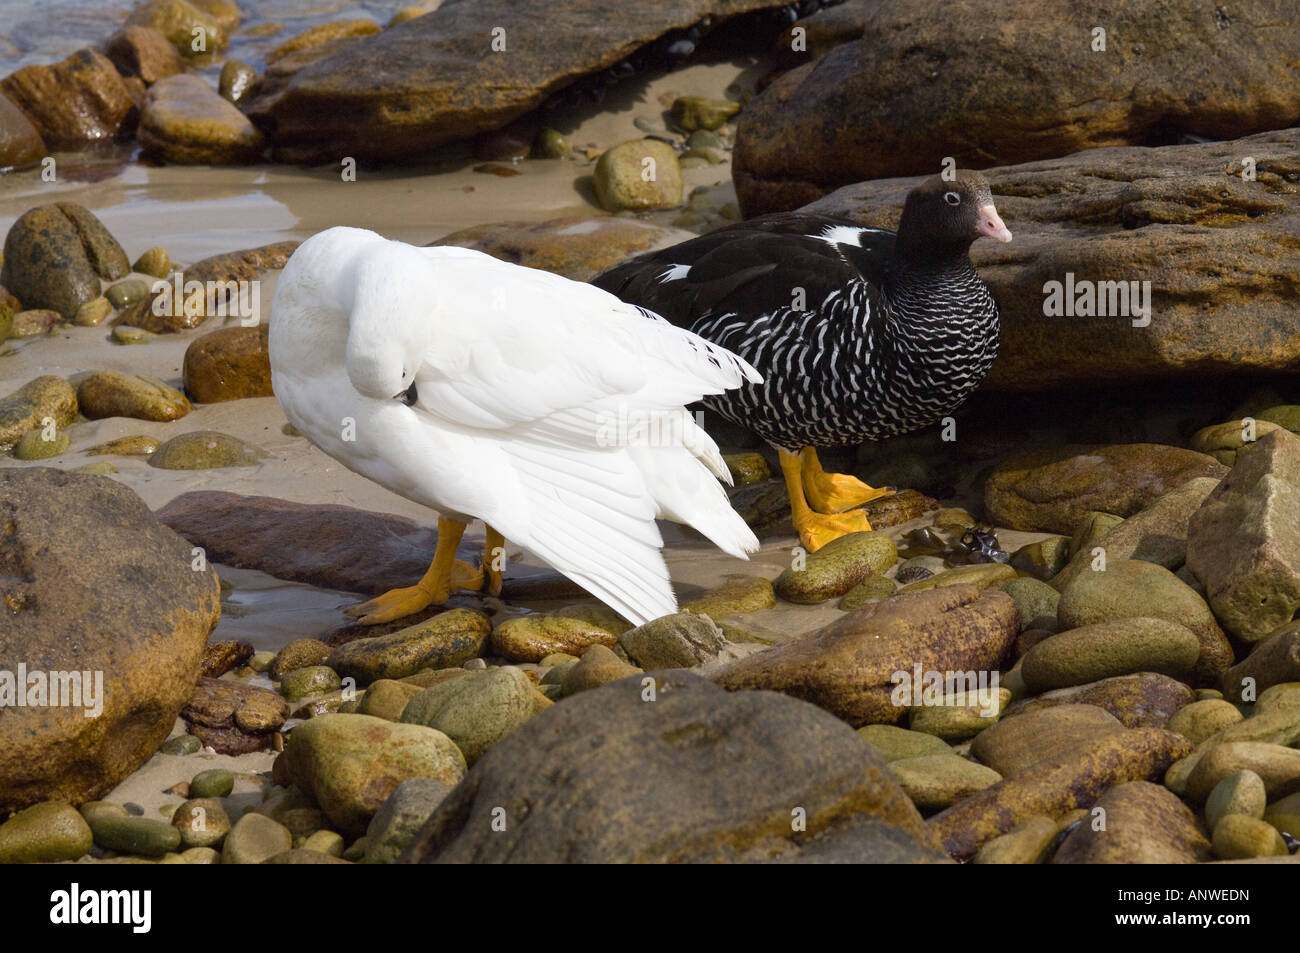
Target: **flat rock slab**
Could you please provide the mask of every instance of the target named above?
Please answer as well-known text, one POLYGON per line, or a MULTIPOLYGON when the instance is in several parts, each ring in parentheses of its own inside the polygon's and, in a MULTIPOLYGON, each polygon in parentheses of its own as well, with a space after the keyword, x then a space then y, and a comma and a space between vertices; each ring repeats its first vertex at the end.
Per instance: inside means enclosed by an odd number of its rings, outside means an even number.
POLYGON ((733 16, 784 5, 784 0, 666 0, 645 4, 627 4, 618 0, 575 0, 561 4, 519 4, 510 0, 448 0, 438 10, 377 34, 348 43, 335 54, 301 69, 284 90, 252 107, 253 119, 268 118, 275 124, 277 155, 290 160, 388 159, 413 156, 444 143, 461 140, 505 126, 582 77, 608 68, 666 34, 704 23, 712 26, 733 16))
POLYGON ((740 120, 735 158, 737 192, 747 216, 796 207, 848 182, 937 171, 947 156, 974 168, 1053 157, 1097 147, 1174 142, 1180 132, 1223 140, 1274 128, 1300 114, 1300 76, 1290 67, 1300 43, 1300 14, 1292 0, 1244 0, 1228 5, 1212 0, 1106 6, 1091 0, 1056 0, 1049 18, 1038 0, 884 0, 867 15, 861 40, 835 48, 815 63, 788 72, 751 101, 740 120), (1105 29, 1105 50, 1097 49, 1094 27, 1105 29))
MULTIPOLYGON (((976 241, 971 258, 996 297, 1002 317, 1001 350, 985 386, 997 390, 1035 390, 1181 377, 1199 381, 1211 374, 1247 374, 1300 369, 1300 344, 1295 315, 1300 302, 1300 247, 1294 240, 1300 220, 1300 129, 1287 129, 1229 141, 1150 148, 1098 148, 1061 158, 985 170, 999 210, 1016 237, 1012 244, 976 241), (1136 328, 1128 314, 1046 316, 1044 284, 1065 281, 1069 272, 1076 282, 1150 281, 1150 325, 1136 328), (1256 180, 1242 180, 1243 159, 1254 158, 1256 180)), ((875 227, 896 228, 907 191, 922 180, 921 176, 864 182, 846 187, 807 207, 806 211, 845 216, 875 227)))
MULTIPOLYGON (((285 580, 376 596, 394 587, 414 585, 427 570, 438 541, 436 531, 404 517, 331 504, 303 504, 271 497, 248 496, 222 491, 197 491, 179 495, 157 512, 158 518, 192 543, 205 549, 209 561, 258 570, 285 580)), ((587 594, 579 587, 553 572, 539 572, 505 581, 504 595, 509 598, 580 598, 587 594)), ((390 626, 347 627, 349 633, 360 632, 373 637, 420 621, 413 615, 390 626)), ((477 562, 480 552, 459 552, 459 559, 477 562)), ((443 610, 431 607, 428 616, 443 610)))

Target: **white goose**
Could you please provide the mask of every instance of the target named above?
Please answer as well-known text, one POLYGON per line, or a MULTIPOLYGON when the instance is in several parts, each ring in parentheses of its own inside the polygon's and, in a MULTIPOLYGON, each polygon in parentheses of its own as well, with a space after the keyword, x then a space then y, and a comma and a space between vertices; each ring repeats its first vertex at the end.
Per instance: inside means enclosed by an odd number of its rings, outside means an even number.
POLYGON ((500 565, 487 557, 509 536, 637 625, 677 610, 655 517, 690 524, 728 553, 742 558, 759 547, 756 537, 730 505, 718 479, 730 481, 716 444, 687 414, 683 405, 761 378, 747 363, 729 352, 592 286, 455 247, 419 248, 362 229, 334 227, 305 240, 286 265, 273 299, 269 341, 273 389, 290 421, 317 446, 350 469, 440 514, 437 550, 429 570, 416 586, 394 589, 349 611, 368 624, 388 621, 445 601, 454 588, 501 590, 500 565), (461 536, 473 517, 489 525, 484 564, 478 568, 454 559, 461 536))

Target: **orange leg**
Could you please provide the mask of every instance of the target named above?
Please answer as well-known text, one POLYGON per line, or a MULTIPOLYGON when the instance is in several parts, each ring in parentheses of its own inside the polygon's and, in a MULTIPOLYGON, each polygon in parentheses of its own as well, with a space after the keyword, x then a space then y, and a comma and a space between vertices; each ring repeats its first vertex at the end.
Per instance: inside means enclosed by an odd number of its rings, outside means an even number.
POLYGON ((429 606, 445 603, 454 589, 482 589, 484 579, 482 570, 454 557, 466 526, 463 522, 441 517, 438 522, 437 548, 429 569, 415 586, 394 589, 366 602, 345 610, 345 614, 358 619, 363 624, 371 625, 391 621, 417 612, 429 606))
POLYGON ((821 513, 838 513, 857 508, 873 500, 894 493, 891 489, 873 487, 850 475, 825 473, 814 447, 807 447, 801 452, 803 489, 808 502, 814 511, 821 513))
POLYGON ((802 543, 809 552, 814 552, 835 538, 855 532, 866 531, 872 529, 864 512, 856 511, 840 514, 815 513, 809 505, 805 495, 801 456, 781 450, 778 454, 786 486, 791 503, 793 521, 802 543))

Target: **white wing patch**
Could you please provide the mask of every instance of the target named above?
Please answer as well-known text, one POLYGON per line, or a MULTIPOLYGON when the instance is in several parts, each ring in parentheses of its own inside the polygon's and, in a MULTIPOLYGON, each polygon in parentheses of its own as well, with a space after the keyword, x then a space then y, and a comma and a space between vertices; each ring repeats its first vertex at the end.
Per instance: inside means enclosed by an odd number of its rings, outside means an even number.
POLYGON ((665 283, 672 281, 685 279, 688 275, 691 269, 691 265, 679 264, 674 264, 665 272, 660 276, 659 281, 665 283))
POLYGON ((869 231, 869 229, 840 225, 828 226, 819 236, 808 236, 818 238, 832 246, 843 244, 861 247, 861 237, 864 232, 869 231))

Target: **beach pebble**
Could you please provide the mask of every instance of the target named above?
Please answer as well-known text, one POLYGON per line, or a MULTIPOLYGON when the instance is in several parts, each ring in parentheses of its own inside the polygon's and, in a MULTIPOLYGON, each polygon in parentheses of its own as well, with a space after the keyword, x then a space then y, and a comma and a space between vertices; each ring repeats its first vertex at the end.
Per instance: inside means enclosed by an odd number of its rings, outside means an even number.
POLYGON ((916 806, 923 811, 941 810, 1002 780, 1001 776, 992 769, 949 753, 900 759, 890 762, 889 770, 916 806))
POLYGON ((245 398, 273 396, 268 348, 269 324, 263 323, 256 327, 237 326, 218 330, 195 339, 186 349, 182 370, 183 386, 191 399, 200 403, 211 403, 245 398))
POLYGON ((181 72, 185 69, 185 65, 176 49, 161 31, 147 26, 127 25, 115 32, 108 40, 105 46, 105 54, 124 77, 138 77, 147 86, 159 80, 181 72))
POLYGON ((1195 633, 1201 645, 1192 685, 1216 680, 1233 662, 1232 648, 1203 598, 1166 568, 1153 563, 1135 559, 1109 559, 1104 571, 1086 571, 1079 574, 1062 589, 1057 615, 1062 629, 1072 629, 1093 624, 1137 617, 1156 618, 1180 624, 1195 633))
POLYGON ((282 680, 284 676, 296 669, 321 664, 334 650, 330 645, 313 638, 299 638, 283 647, 275 656, 267 671, 271 679, 275 681, 282 680))
POLYGON ((90 327, 97 326, 112 314, 113 306, 107 297, 100 296, 80 306, 73 320, 75 326, 90 327))
POLYGON ((14 339, 24 339, 46 335, 62 322, 62 317, 57 311, 46 309, 29 309, 15 313, 12 317, 8 337, 14 339))
POLYGON ((1202 648, 1196 635, 1184 626, 1159 618, 1127 618, 1083 626, 1046 638, 1028 651, 1022 661, 1022 671, 1027 686, 1035 692, 1093 682, 1104 678, 1140 672, 1154 672, 1185 678, 1195 667, 1202 648))
POLYGON ((729 119, 740 111, 740 104, 734 101, 690 96, 676 98, 671 107, 671 114, 675 122, 686 131, 719 129, 729 119))
POLYGON ((292 848, 293 836, 289 829, 267 816, 258 813, 250 812, 245 814, 235 823, 226 836, 222 848, 222 864, 259 864, 271 857, 292 848))
POLYGON ((112 339, 114 343, 124 345, 133 345, 146 344, 157 338, 154 333, 127 325, 115 325, 112 331, 112 339))
POLYGON ((972 585, 980 589, 996 587, 1017 577, 1016 571, 1008 565, 996 563, 980 563, 947 569, 929 577, 907 583, 900 588, 899 592, 916 592, 956 585, 972 585))
POLYGON ((1202 803, 1221 780, 1241 770, 1250 770, 1261 777, 1270 800, 1300 790, 1300 750, 1273 743, 1254 741, 1218 742, 1208 747, 1195 762, 1187 776, 1186 795, 1195 802, 1202 803))
POLYGON ((266 749, 274 743, 273 735, 283 724, 289 713, 289 706, 283 697, 273 691, 245 682, 200 676, 180 715, 204 745, 224 754, 239 754, 266 749))
POLYGON ((328 714, 299 724, 288 737, 284 755, 286 767, 297 788, 313 797, 337 830, 345 834, 361 834, 375 812, 402 781, 418 777, 434 777, 454 786, 466 772, 465 758, 455 743, 443 732, 414 723, 393 723, 371 716, 356 714, 328 714))
POLYGON ((83 305, 101 296, 100 279, 115 280, 124 276, 129 270, 125 252, 99 220, 84 207, 69 202, 33 208, 25 213, 10 227, 4 242, 4 259, 0 282, 29 309, 56 311, 63 319, 73 320, 83 305))
POLYGON ((1006 777, 1014 776, 1042 760, 1060 755, 1099 739, 1127 730, 1113 715, 1093 705, 1081 704, 1067 704, 1034 710, 1002 719, 976 736, 971 745, 971 754, 1006 777))
POLYGON ((559 697, 565 697, 587 690, 599 687, 604 684, 639 673, 641 669, 629 664, 619 657, 611 650, 600 644, 588 648, 581 658, 570 665, 566 665, 559 682, 559 697))
MULTIPOLYGON (((726 148, 726 143, 720 135, 712 130, 702 129, 696 129, 687 138, 686 143, 687 149, 706 149, 721 150, 726 148)), ((695 197, 694 191, 691 198, 695 197)))
POLYGON ((51 439, 46 439, 45 429, 34 429, 24 434, 12 452, 16 458, 22 460, 33 460, 50 458, 63 454, 68 448, 71 441, 66 431, 59 430, 54 433, 51 439))
POLYGON ((1095 803, 1104 818, 1104 829, 1096 829, 1090 818, 1086 818, 1069 833, 1055 854, 1053 863, 1094 864, 1098 863, 1149 864, 1195 863, 1210 860, 1210 845, 1191 811, 1174 795, 1158 785, 1140 780, 1117 785, 1104 793, 1095 803))
POLYGON ((1182 735, 1197 745, 1217 734, 1225 728, 1242 720, 1243 716, 1240 710, 1234 705, 1222 699, 1202 699, 1194 702, 1180 709, 1171 716, 1164 726, 1168 730, 1182 735))
POLYGON ((876 575, 870 575, 852 588, 837 602, 837 607, 842 610, 849 611, 859 608, 870 603, 877 602, 894 594, 897 588, 895 580, 886 576, 876 575))
POLYGON ((740 486, 760 482, 771 478, 771 472, 767 462, 761 453, 753 452, 728 454, 723 457, 735 486, 740 486))
POLYGON ((748 613, 776 606, 776 596, 771 582, 762 577, 742 574, 729 574, 722 584, 680 604, 680 611, 709 616, 715 620, 731 615, 748 613))
POLYGON ((721 631, 709 616, 681 612, 659 618, 624 633, 618 640, 618 645, 632 662, 646 670, 694 666, 715 657, 726 641, 721 631))
POLYGON ((233 789, 234 779, 232 772, 223 768, 215 768, 199 772, 190 780, 189 795, 196 798, 221 798, 230 795, 233 789))
POLYGON ((1051 579, 1065 567, 1070 558, 1069 548, 1070 538, 1063 536, 1050 536, 1045 539, 1024 545, 1013 553, 1010 564, 1013 568, 1030 574, 1040 579, 1051 579))
POLYGON ((1242 770, 1225 777, 1215 785, 1206 801, 1205 808, 1206 827, 1213 832, 1221 818, 1231 814, 1241 814, 1254 818, 1263 818, 1267 804, 1267 796, 1263 780, 1254 771, 1242 770))
POLYGON ((950 530, 961 530, 974 527, 976 523, 975 519, 965 510, 958 508, 947 508, 938 510, 933 517, 933 524, 936 528, 950 530))
POLYGON ((1254 419, 1253 428, 1253 440, 1249 441, 1245 439, 1247 429, 1242 419, 1234 419, 1223 423, 1205 427, 1195 433, 1191 438, 1188 445, 1192 449, 1211 456, 1228 466, 1234 466, 1238 460, 1238 455, 1252 443, 1274 430, 1286 428, 1277 423, 1263 419, 1254 419))
POLYGON ((421 686, 390 679, 380 679, 373 682, 365 691, 357 707, 357 713, 375 716, 390 721, 400 721, 402 713, 411 699, 424 690, 421 686))
POLYGON ((883 532, 867 531, 847 534, 831 541, 815 552, 804 556, 802 567, 786 569, 774 582, 775 593, 787 601, 803 604, 813 604, 844 595, 869 575, 882 573, 898 560, 895 543, 883 532))
POLYGON ((906 729, 891 725, 874 724, 863 726, 857 730, 860 737, 871 745, 886 763, 908 758, 915 758, 929 755, 952 754, 952 749, 946 742, 934 735, 906 729))
POLYGON ((425 669, 440 669, 460 666, 483 652, 490 636, 490 623, 484 613, 468 609, 454 609, 439 613, 415 624, 384 635, 353 640, 333 649, 323 662, 343 677, 352 677, 362 686, 381 678, 403 678, 425 669))
POLYGON ((387 864, 395 863, 401 853, 415 838, 426 821, 452 790, 446 782, 430 778, 416 778, 402 782, 396 787, 370 821, 365 834, 364 863, 387 864))
POLYGON ((1300 839, 1300 791, 1280 798, 1268 805, 1262 818, 1281 831, 1296 839, 1300 839))
POLYGON ((101 455, 108 454, 128 456, 146 456, 152 454, 160 446, 160 442, 155 438, 143 435, 131 435, 93 446, 85 451, 89 455, 101 455))
MULTIPOLYGON (((595 601, 566 605, 547 614, 552 616, 580 620, 604 630, 617 638, 632 628, 632 624, 608 606, 595 601)), ((552 654, 571 654, 562 652, 552 654)))
POLYGON ((911 708, 909 725, 911 730, 938 736, 949 742, 961 741, 972 738, 994 724, 1011 699, 1009 689, 999 688, 994 696, 985 701, 975 698, 967 704, 946 704, 911 708))
POLYGON ((344 838, 336 832, 328 830, 319 830, 296 843, 294 850, 299 850, 323 854, 333 857, 341 857, 345 848, 344 838))
POLYGON ((155 421, 172 421, 184 416, 191 410, 191 404, 184 394, 155 378, 112 371, 100 371, 87 376, 78 384, 77 397, 81 412, 89 418, 124 417, 155 421))
POLYGON ((971 860, 975 864, 1041 864, 1050 859, 1060 828, 1055 819, 1041 815, 1036 815, 1025 820, 1007 832, 985 843, 971 860))
POLYGON ((595 192, 600 205, 609 213, 627 210, 640 211, 674 207, 683 203, 683 187, 678 158, 672 146, 654 139, 639 139, 622 143, 604 152, 595 166, 593 177, 595 192))
POLYGON ((161 246, 152 246, 142 253, 133 265, 132 270, 138 273, 147 275, 157 278, 165 278, 170 274, 172 266, 168 252, 161 246))
POLYGON ((43 802, 15 812, 0 827, 0 864, 45 863, 76 859, 86 853, 92 846, 92 830, 77 809, 65 803, 55 802, 43 802))
POLYGON ((202 747, 202 743, 199 738, 191 734, 184 734, 167 739, 159 749, 161 753, 174 756, 183 756, 197 753, 202 747))
POLYGON ((134 8, 126 22, 128 26, 133 25, 145 26, 161 32, 181 56, 187 59, 195 58, 203 52, 214 52, 225 46, 226 35, 216 20, 205 10, 187 0, 147 0, 134 8), (198 35, 204 38, 203 50, 194 50, 195 30, 202 31, 198 35))
POLYGON ((452 740, 461 750, 467 763, 472 765, 493 745, 531 717, 537 710, 537 693, 523 670, 513 666, 504 666, 470 673, 424 690, 411 699, 402 713, 401 722, 407 725, 420 725, 437 730, 452 740))
POLYGON ((141 114, 138 139, 144 150, 169 162, 179 164, 236 164, 252 162, 260 155, 264 145, 263 135, 237 107, 222 97, 203 80, 193 74, 181 74, 161 80, 150 88, 141 114))
POLYGON ((1083 685, 1053 690, 1015 703, 1008 711, 1008 715, 1058 704, 1091 704, 1102 708, 1117 718, 1127 727, 1162 727, 1173 713, 1195 701, 1195 692, 1185 684, 1168 676, 1152 673, 1140 673, 1135 675, 1118 676, 1083 685))
POLYGON ((264 673, 269 672, 270 668, 278 654, 267 650, 262 650, 254 653, 249 659, 247 663, 250 669, 258 673, 264 673))
POLYGON ((215 847, 223 841, 231 829, 231 822, 218 796, 194 796, 182 803, 172 815, 171 823, 181 833, 181 843, 186 847, 215 847))
POLYGON ((1030 577, 1017 577, 1000 584, 999 588, 1013 598, 1020 612, 1022 631, 1035 628, 1053 631, 1057 628, 1057 608, 1060 596, 1058 591, 1044 582, 1030 577))
POLYGON ((175 436, 164 443, 150 457, 150 465, 162 469, 192 470, 213 468, 257 466, 266 455, 263 451, 237 438, 215 431, 201 430, 175 436))
POLYGON ((165 821, 133 816, 117 816, 97 812, 86 818, 97 845, 104 849, 150 857, 160 857, 171 851, 175 851, 181 845, 181 833, 176 827, 165 821))
POLYGON ((1090 552, 1095 544, 1125 520, 1120 517, 1105 512, 1091 511, 1084 515, 1071 536, 1069 544, 1069 553, 1072 558, 1081 551, 1090 552))
POLYGON ((126 279, 111 286, 105 291, 105 296, 114 308, 123 308, 145 298, 150 292, 149 284, 140 279, 126 279))
POLYGON ((308 696, 321 694, 339 689, 341 685, 341 679, 335 671, 327 666, 306 666, 286 674, 281 681, 280 690, 288 701, 295 702, 308 696))
POLYGON ((601 644, 612 647, 619 639, 605 628, 581 619, 529 614, 508 619, 500 623, 491 633, 491 647, 493 652, 513 662, 536 662, 553 652, 564 652, 580 656, 590 645, 601 644))
POLYGON ((1271 856, 1286 856, 1290 852, 1280 832, 1266 821, 1241 814, 1224 815, 1214 826, 1212 841, 1214 852, 1220 859, 1229 860, 1271 856))
POLYGON ((247 64, 236 60, 227 60, 223 65, 219 78, 218 89, 219 95, 230 102, 237 104, 258 86, 260 79, 255 69, 247 64))

